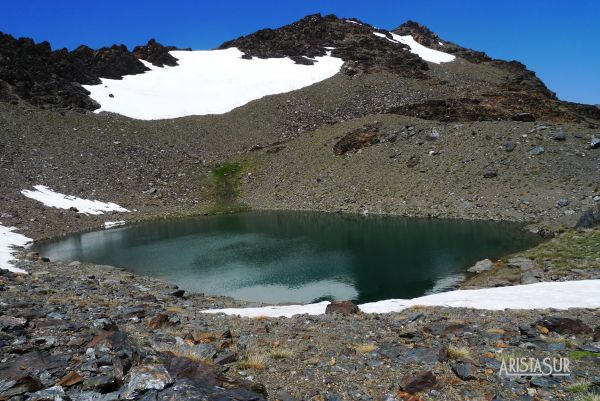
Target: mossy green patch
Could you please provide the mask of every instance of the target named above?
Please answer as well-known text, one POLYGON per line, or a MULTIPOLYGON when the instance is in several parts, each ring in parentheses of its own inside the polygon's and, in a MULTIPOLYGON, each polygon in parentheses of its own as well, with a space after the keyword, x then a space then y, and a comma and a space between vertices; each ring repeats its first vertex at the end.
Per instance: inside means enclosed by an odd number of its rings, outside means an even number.
POLYGON ((215 214, 236 213, 250 210, 249 206, 238 201, 238 197, 240 192, 240 181, 244 168, 241 162, 224 162, 211 171, 211 177, 214 203, 209 207, 208 214, 215 214))
POLYGON ((593 357, 600 358, 600 353, 596 352, 587 351, 583 351, 579 350, 581 351, 574 351, 570 353, 570 358, 574 360, 578 360, 582 359, 586 357, 593 357))
POLYGON ((548 262, 544 264, 553 268, 569 269, 574 268, 600 268, 600 228, 588 231, 567 230, 556 238, 541 244, 523 253, 523 256, 542 262, 548 262))

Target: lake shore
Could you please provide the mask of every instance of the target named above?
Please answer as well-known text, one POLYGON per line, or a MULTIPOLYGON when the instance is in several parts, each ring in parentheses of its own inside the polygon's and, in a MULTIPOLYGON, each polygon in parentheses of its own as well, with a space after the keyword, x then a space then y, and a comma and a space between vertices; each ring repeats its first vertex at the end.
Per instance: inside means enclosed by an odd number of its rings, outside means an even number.
POLYGON ((473 309, 414 306, 399 312, 383 314, 326 314, 318 316, 299 315, 291 318, 243 318, 199 313, 206 309, 243 307, 253 305, 228 298, 186 293, 160 280, 132 274, 122 269, 83 263, 67 264, 26 259, 24 253, 16 265, 30 272, 28 276, 0 272, 0 301, 6 308, 2 316, 3 368, 35 360, 39 370, 23 370, 20 377, 32 377, 18 391, 34 392, 61 382, 62 397, 87 392, 87 397, 113 399, 132 390, 131 383, 138 373, 131 371, 126 375, 113 358, 117 354, 124 367, 129 363, 154 369, 151 374, 137 379, 137 390, 163 397, 176 386, 179 396, 198 394, 228 376, 228 391, 235 391, 240 400, 276 399, 293 400, 338 398, 346 400, 403 399, 411 392, 422 392, 427 399, 482 399, 486 397, 509 398, 515 395, 537 397, 541 399, 568 399, 582 388, 593 390, 600 372, 598 342, 600 338, 600 317, 595 309, 482 311, 473 309), (519 378, 498 376, 503 362, 513 356, 539 358, 562 356, 571 360, 571 374, 566 377, 519 378), (206 381, 182 387, 174 366, 192 360, 204 367, 206 381), (149 388, 162 380, 166 390, 149 388), (157 367, 164 367, 170 373, 166 378, 157 367))

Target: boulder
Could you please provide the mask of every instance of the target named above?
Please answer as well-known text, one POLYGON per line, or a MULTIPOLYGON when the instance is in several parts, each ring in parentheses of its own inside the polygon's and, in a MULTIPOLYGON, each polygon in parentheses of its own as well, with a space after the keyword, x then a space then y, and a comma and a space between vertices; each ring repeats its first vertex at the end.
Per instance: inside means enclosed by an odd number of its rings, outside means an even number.
POLYGON ((556 316, 554 317, 549 317, 541 320, 536 323, 536 325, 545 327, 551 331, 556 332, 560 334, 567 334, 571 335, 576 334, 588 334, 592 333, 592 329, 588 326, 582 321, 578 319, 565 318, 556 316))
POLYGON ((535 146, 528 151, 529 154, 534 155, 540 155, 544 153, 545 151, 544 147, 542 146, 535 146))
POLYGON ((124 399, 133 399, 139 394, 152 389, 161 390, 173 382, 173 381, 169 373, 165 367, 161 365, 142 365, 133 367, 127 376, 127 382, 121 391, 120 397, 124 399))
POLYGON ((338 313, 341 314, 354 314, 359 312, 359 307, 351 301, 333 301, 327 305, 325 313, 328 314, 338 313))
POLYGON ((576 228, 580 229, 591 228, 600 224, 600 204, 596 204, 596 205, 589 209, 581 216, 576 225, 576 228))
POLYGON ((534 115, 530 113, 517 113, 510 118, 514 121, 528 122, 532 122, 536 121, 536 119, 534 115))
POLYGON ((483 176, 485 178, 493 178, 498 176, 498 172, 497 169, 488 169, 484 171, 483 176))
POLYGON ((424 391, 430 389, 434 387, 437 381, 435 375, 430 371, 423 371, 425 372, 420 372, 413 375, 407 376, 402 379, 400 385, 401 389, 411 394, 424 391))
POLYGON ((465 381, 472 380, 476 379, 474 372, 474 369, 472 364, 468 362, 457 362, 452 364, 452 369, 456 376, 465 381))
POLYGON ((566 140, 566 136, 564 131, 563 130, 559 128, 558 130, 554 132, 553 139, 557 141, 564 141, 566 140))
POLYGON ((379 131, 380 123, 373 123, 375 124, 366 125, 347 134, 340 139, 334 146, 334 154, 339 156, 351 151, 356 151, 365 147, 367 147, 380 142, 379 131))
POLYGON ((533 260, 523 257, 513 257, 515 258, 510 258, 508 261, 508 265, 512 267, 515 267, 519 268, 522 272, 535 268, 536 266, 535 262, 533 260))
POLYGON ((590 148, 593 149, 595 149, 600 148, 600 137, 599 137, 593 136, 590 143, 590 148))
POLYGON ((473 266, 466 270, 472 273, 480 273, 485 271, 489 271, 493 266, 493 262, 489 259, 486 259, 479 261, 473 266))

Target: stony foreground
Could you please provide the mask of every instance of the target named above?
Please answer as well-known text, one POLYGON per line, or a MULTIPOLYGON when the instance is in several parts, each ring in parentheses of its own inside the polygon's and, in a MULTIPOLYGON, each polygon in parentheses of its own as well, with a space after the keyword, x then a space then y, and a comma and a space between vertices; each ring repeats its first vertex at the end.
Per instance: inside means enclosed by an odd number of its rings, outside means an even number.
POLYGON ((243 318, 198 313, 203 309, 242 306, 243 302, 195 294, 188 294, 158 280, 135 276, 121 269, 77 263, 68 264, 23 260, 18 265, 31 273, 25 276, 0 271, 0 400, 105 400, 128 399, 159 400, 460 400, 571 400, 600 390, 600 314, 598 310, 538 311, 508 311, 500 312, 414 307, 401 313, 379 315, 359 314, 328 314, 320 316, 297 316, 291 319, 243 318), (510 357, 560 357, 569 357, 571 375, 566 377, 536 377, 508 378, 498 376, 503 361, 510 357))

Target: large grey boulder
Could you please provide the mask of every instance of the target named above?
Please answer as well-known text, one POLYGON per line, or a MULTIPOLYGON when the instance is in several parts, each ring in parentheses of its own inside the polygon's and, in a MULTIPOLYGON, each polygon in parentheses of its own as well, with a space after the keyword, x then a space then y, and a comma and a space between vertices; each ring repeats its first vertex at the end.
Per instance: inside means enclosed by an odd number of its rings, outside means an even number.
POLYGON ((466 270, 472 273, 480 273, 485 271, 489 271, 493 266, 493 262, 489 259, 485 259, 483 260, 479 261, 473 266, 466 270))

